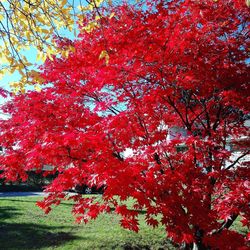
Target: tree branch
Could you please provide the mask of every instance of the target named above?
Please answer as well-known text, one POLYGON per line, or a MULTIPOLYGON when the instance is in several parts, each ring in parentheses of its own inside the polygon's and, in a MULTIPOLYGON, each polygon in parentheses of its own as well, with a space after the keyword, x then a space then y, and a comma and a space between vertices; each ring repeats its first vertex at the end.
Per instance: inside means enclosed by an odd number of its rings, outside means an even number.
POLYGON ((212 235, 222 232, 224 229, 227 229, 231 226, 238 216, 238 214, 233 214, 230 219, 229 219, 223 223, 222 224, 220 228, 212 232, 212 235))
POLYGON ((228 170, 236 165, 239 161, 241 159, 246 156, 246 155, 250 153, 250 150, 248 150, 248 151, 237 158, 234 162, 235 163, 233 163, 226 168, 226 170, 228 170))

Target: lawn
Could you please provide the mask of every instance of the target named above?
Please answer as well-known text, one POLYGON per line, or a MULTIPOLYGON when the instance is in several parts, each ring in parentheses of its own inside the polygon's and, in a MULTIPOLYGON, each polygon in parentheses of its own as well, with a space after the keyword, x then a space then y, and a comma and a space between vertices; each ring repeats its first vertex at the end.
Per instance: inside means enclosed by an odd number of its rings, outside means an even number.
MULTIPOLYGON (((63 203, 58 207, 54 208, 50 214, 46 215, 34 204, 40 197, 11 197, 7 198, 0 198, 0 249, 6 250, 13 249, 19 249, 23 250, 30 249, 77 249, 81 250, 108 249, 123 249, 127 250, 152 249, 158 250, 169 249, 175 249, 169 240, 165 239, 164 227, 153 229, 145 224, 142 213, 140 216, 140 226, 141 230, 138 234, 121 228, 119 225, 119 218, 116 214, 101 215, 98 219, 87 224, 78 224, 74 223, 74 218, 71 213, 71 205, 68 201, 63 203)), ((233 229, 246 235, 247 229, 242 227, 238 219, 233 225, 233 229)))
POLYGON ((0 248, 5 250, 12 249, 80 249, 128 249, 174 249, 170 242, 165 239, 165 233, 162 227, 155 229, 147 226, 143 221, 143 214, 140 219, 141 230, 138 234, 121 228, 119 225, 119 217, 113 214, 107 215, 101 215, 98 219, 87 224, 75 224, 74 219, 71 213, 71 204, 66 202, 53 210, 49 215, 45 215, 34 203, 41 198, 35 197, 11 197, 7 198, 0 198, 0 248))

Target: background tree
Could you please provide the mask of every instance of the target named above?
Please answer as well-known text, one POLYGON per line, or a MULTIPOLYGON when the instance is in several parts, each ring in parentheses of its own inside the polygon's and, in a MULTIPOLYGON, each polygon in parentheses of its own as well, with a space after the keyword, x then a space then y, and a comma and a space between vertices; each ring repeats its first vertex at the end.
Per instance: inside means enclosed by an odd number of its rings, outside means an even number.
POLYGON ((249 10, 244 1, 239 0, 229 1, 177 1, 146 1, 136 6, 124 5, 99 10, 101 15, 94 14, 87 17, 80 26, 80 36, 73 43, 68 40, 58 41, 58 47, 63 48, 70 43, 74 48, 67 57, 52 56, 53 60, 47 59, 41 69, 40 77, 44 80, 41 92, 30 91, 16 96, 1 109, 12 117, 1 122, 0 144, 5 147, 5 154, 1 156, 2 177, 8 180, 26 179, 28 169, 42 170, 45 164, 55 168, 47 173, 58 171, 59 175, 45 190, 51 193, 38 205, 48 213, 53 205, 59 205, 62 199, 74 200, 73 211, 79 222, 94 219, 102 212, 114 211, 121 216, 121 225, 129 230, 139 231, 138 212, 144 209, 146 222, 154 227, 160 223, 165 226, 167 236, 179 245, 185 243, 185 248, 213 249, 247 249, 247 237, 229 229, 235 220, 240 217, 243 225, 249 227, 250 216, 249 201, 250 195, 249 162, 240 161, 249 154, 249 129, 245 124, 249 110, 249 68, 248 59, 249 37, 249 10), (69 197, 64 192, 78 185, 105 186, 102 202, 79 195, 69 197), (226 145, 229 138, 238 147, 239 155, 236 159, 226 145), (128 198, 134 201, 132 209, 125 206, 128 198), (177 128, 184 129, 186 135, 173 133, 177 128), (167 141, 168 134, 175 138, 167 141), (94 23, 95 28, 86 25, 94 23))
POLYGON ((52 58, 51 55, 61 54, 67 55, 71 47, 59 48, 56 44, 55 36, 57 39, 64 39, 64 36, 76 37, 76 32, 77 22, 81 21, 84 16, 91 11, 96 11, 104 1, 102 0, 88 0, 70 1, 64 0, 60 1, 48 0, 5 0, 0 2, 0 36, 1 41, 0 46, 0 58, 1 62, 0 75, 3 77, 8 73, 12 74, 18 72, 21 76, 21 80, 12 83, 14 92, 25 91, 25 86, 30 83, 35 81, 39 84, 42 80, 36 72, 37 68, 34 64, 34 57, 38 64, 44 62, 47 57, 52 58))

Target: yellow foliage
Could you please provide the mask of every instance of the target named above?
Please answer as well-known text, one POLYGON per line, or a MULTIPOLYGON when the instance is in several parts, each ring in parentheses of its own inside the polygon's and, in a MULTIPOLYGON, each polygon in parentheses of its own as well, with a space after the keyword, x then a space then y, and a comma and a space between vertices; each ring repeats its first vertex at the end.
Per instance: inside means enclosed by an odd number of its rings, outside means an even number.
POLYGON ((95 2, 96 7, 98 7, 105 1, 103 0, 96 0, 92 1, 95 2))
POLYGON ((94 21, 90 22, 88 22, 90 23, 86 26, 82 28, 88 33, 92 32, 92 30, 96 28, 97 26, 98 28, 98 23, 94 21))
POLYGON ((115 14, 116 13, 112 12, 109 17, 109 19, 113 18, 115 14))
POLYGON ((78 6, 77 8, 81 11, 88 11, 89 9, 89 7, 87 6, 78 6))
POLYGON ((0 79, 1 81, 4 76, 4 71, 0 71, 0 79))
POLYGON ((37 92, 40 92, 41 91, 41 87, 37 84, 38 85, 34 85, 36 86, 34 87, 37 92))
POLYGON ((104 50, 100 53, 99 58, 99 59, 103 59, 104 57, 105 61, 105 64, 108 65, 109 63, 109 55, 107 51, 105 50, 104 50))
MULTIPOLYGON (((63 29, 68 29, 69 31, 73 31, 78 18, 82 19, 85 10, 86 12, 93 11, 100 6, 106 0, 87 0, 83 1, 83 6, 75 7, 73 0, 33 0, 27 1, 13 0, 3 1, 5 0, 0 0, 0 21, 3 27, 1 31, 0 50, 0 78, 3 74, 19 72, 21 78, 20 82, 16 82, 12 84, 13 91, 16 93, 25 91, 25 86, 28 84, 32 84, 33 78, 30 68, 31 64, 28 60, 26 50, 33 48, 37 49, 36 61, 43 63, 47 57, 51 60, 53 60, 53 55, 57 55, 59 54, 63 57, 68 57, 70 51, 74 51, 72 47, 60 49, 53 39, 53 35, 58 33, 63 29)), ((90 32, 98 26, 97 20, 102 17, 98 15, 95 20, 89 23, 84 29, 86 32, 90 32)), ((104 56, 107 65, 109 59, 108 53, 104 56)), ((114 14, 112 13, 109 18, 112 18, 114 14)))
POLYGON ((0 13, 0 21, 3 21, 5 17, 4 15, 0 13))

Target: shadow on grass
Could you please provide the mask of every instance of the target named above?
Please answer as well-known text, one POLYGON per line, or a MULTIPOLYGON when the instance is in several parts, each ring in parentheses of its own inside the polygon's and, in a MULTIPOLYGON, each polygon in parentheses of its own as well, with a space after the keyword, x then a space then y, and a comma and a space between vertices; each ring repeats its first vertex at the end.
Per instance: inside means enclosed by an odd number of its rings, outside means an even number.
POLYGON ((3 219, 7 219, 18 216, 18 215, 22 215, 20 214, 22 213, 18 212, 19 209, 14 208, 10 206, 3 206, 5 207, 0 207, 0 226, 1 228, 2 221, 3 219))
POLYGON ((10 206, 0 207, 0 249, 37 249, 45 247, 53 247, 62 245, 66 242, 81 238, 69 232, 72 227, 62 226, 55 226, 36 224, 37 223, 10 222, 10 219, 16 218, 22 214, 21 209, 14 208, 10 206))
POLYGON ((57 231, 60 230, 66 229, 66 227, 56 227, 43 225, 23 223, 17 224, 19 223, 0 223, 0 241, 1 249, 37 249, 45 247, 52 247, 61 245, 66 242, 74 240, 80 238, 76 236, 69 232, 57 231), (59 232, 50 232, 54 230, 59 232))

